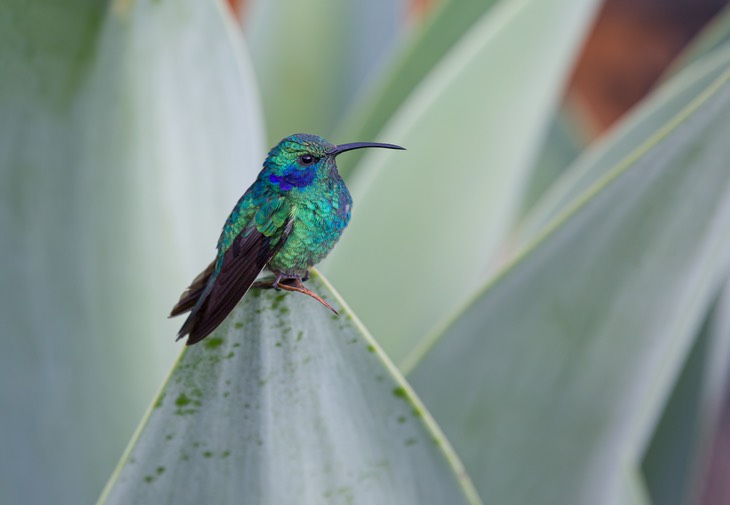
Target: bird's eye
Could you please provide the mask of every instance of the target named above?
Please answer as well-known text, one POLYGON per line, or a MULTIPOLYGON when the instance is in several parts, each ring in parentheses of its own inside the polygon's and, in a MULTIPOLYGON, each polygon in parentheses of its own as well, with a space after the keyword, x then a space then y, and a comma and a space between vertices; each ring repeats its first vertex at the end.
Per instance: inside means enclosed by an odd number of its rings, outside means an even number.
POLYGON ((299 161, 300 165, 305 166, 311 165, 312 164, 318 159, 313 156, 308 154, 299 157, 299 161))

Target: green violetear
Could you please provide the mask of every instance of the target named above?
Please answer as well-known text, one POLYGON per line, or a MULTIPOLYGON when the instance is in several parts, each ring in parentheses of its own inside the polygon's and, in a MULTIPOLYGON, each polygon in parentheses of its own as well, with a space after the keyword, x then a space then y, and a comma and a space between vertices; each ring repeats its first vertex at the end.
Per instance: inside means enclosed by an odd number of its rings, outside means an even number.
POLYGON ((344 152, 369 147, 404 149, 398 145, 366 142, 335 145, 316 135, 296 134, 284 139, 270 151, 256 180, 241 198, 227 219, 219 240, 217 257, 189 286, 171 312, 171 317, 191 312, 178 334, 178 339, 188 335, 186 345, 191 345, 205 338, 221 323, 252 286, 300 292, 311 296, 336 313, 335 309, 302 283, 308 279, 310 268, 325 258, 335 245, 350 220, 352 200, 349 192, 337 169, 335 157, 344 152), (276 275, 273 281, 253 283, 265 267, 276 275))

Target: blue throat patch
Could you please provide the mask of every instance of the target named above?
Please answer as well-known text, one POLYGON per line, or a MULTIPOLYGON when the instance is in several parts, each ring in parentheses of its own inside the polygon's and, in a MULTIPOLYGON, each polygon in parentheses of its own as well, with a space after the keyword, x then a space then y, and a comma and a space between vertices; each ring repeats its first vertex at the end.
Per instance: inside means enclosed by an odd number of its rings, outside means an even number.
POLYGON ((315 175, 315 168, 304 170, 289 167, 281 176, 271 173, 269 177, 270 182, 278 184, 282 191, 290 191, 293 187, 302 188, 308 186, 313 182, 315 175))

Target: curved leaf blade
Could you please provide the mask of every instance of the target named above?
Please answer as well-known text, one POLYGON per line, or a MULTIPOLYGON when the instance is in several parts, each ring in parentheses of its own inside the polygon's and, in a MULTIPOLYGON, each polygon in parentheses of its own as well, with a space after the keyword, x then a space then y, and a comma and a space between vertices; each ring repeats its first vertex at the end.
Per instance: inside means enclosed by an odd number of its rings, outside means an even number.
POLYGON ((655 502, 664 503, 689 503, 693 499, 705 499, 704 503, 711 503, 713 490, 707 487, 707 483, 723 473, 722 465, 712 461, 715 456, 723 452, 722 445, 717 443, 717 438, 721 437, 723 408, 726 401, 730 374, 730 283, 726 283, 707 315, 703 326, 695 341, 694 348, 687 361, 644 456, 642 466, 655 502))
POLYGON ((724 51, 692 65, 654 92, 615 129, 583 153, 569 169, 552 185, 523 222, 517 232, 517 241, 523 245, 538 236, 550 222, 562 213, 584 192, 602 178, 631 152, 636 150, 642 142, 672 120, 680 108, 689 102, 721 75, 726 68, 728 51, 724 51))
MULTIPOLYGON (((261 90, 266 118, 269 142, 274 144, 284 137, 299 132, 328 136, 364 82, 369 81, 371 75, 394 44, 404 17, 404 3, 387 0, 373 0, 366 2, 344 2, 337 0, 310 0, 306 2, 291 2, 280 0, 263 0, 252 3, 250 12, 245 15, 244 26, 261 90)), ((348 142, 335 130, 337 138, 330 138, 334 143, 348 142)))
POLYGON ((178 323, 164 319, 185 284, 209 261, 218 230, 248 180, 254 177, 263 155, 261 126, 253 79, 236 35, 217 2, 96 2, 77 0, 62 3, 14 0, 0 3, 0 144, 0 281, 0 313, 6 345, 0 356, 0 407, 4 424, 0 436, 0 503, 90 503, 98 494, 173 357, 163 341, 149 339, 150 334, 174 336, 178 323))
MULTIPOLYGON (((202 343, 185 350, 99 502, 106 504, 148 503, 163 504, 207 503, 214 495, 218 504, 249 502, 263 505, 343 503, 360 504, 454 504, 479 502, 458 460, 421 404, 379 348, 345 306, 339 319, 305 296, 253 290, 219 329, 202 343)), ((336 306, 344 304, 317 275, 310 281, 313 288, 336 306)))
MULTIPOLYGON (((343 141, 355 139, 367 140, 375 138, 381 130, 417 86, 459 40, 494 4, 497 0, 483 0, 476 2, 465 0, 451 0, 444 3, 430 15, 424 26, 420 27, 412 34, 382 75, 346 116, 343 125, 335 131, 341 132, 343 141)), ((362 158, 362 153, 353 153, 337 163, 343 177, 347 180, 356 164, 362 158)))
POLYGON ((528 184, 522 204, 522 215, 528 213, 544 194, 561 175, 567 171, 572 164, 586 148, 587 139, 582 138, 573 119, 567 110, 563 109, 556 113, 546 133, 538 154, 528 176, 528 184))
MULTIPOLYGON (((730 174, 726 165, 726 132, 730 126, 730 71, 725 70, 688 104, 665 103, 676 112, 670 123, 588 189, 534 245, 466 308, 464 312, 420 350, 409 377, 458 450, 484 500, 501 503, 596 504, 618 503, 626 489, 625 468, 637 468, 649 437, 709 304, 727 273, 730 250, 730 174)), ((658 110, 655 116, 662 117, 668 111, 658 110)))
POLYGON ((594 0, 519 0, 500 3, 481 19, 416 90, 383 133, 383 138, 408 148, 406 153, 370 153, 352 185, 355 206, 352 223, 324 267, 397 364, 439 320, 462 304, 487 276, 489 261, 519 213, 519 204, 527 183, 528 174, 569 63, 596 4, 594 0), (373 254, 373 244, 378 244, 377 254, 373 254))
POLYGON ((703 416, 707 414, 703 400, 703 394, 707 388, 705 376, 712 357, 711 353, 712 341, 711 324, 714 311, 711 307, 701 328, 693 339, 693 343, 665 405, 642 457, 641 467, 646 479, 646 486, 652 498, 651 503, 661 503, 667 505, 682 505, 689 503, 697 477, 703 473, 698 448, 707 440, 703 440, 703 416))

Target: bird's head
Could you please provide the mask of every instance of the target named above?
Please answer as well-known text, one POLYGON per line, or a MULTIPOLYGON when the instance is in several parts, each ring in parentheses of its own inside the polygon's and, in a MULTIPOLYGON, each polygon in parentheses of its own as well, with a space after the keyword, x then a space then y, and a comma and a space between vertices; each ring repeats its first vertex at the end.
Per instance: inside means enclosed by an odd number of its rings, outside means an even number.
POLYGON ((281 191, 288 191, 294 188, 302 189, 310 185, 319 177, 334 177, 337 173, 335 158, 341 153, 356 149, 371 147, 394 149, 405 149, 399 146, 391 144, 362 142, 338 145, 334 145, 323 138, 315 135, 305 134, 295 134, 285 138, 270 151, 264 165, 263 177, 269 182, 278 186, 281 191))

